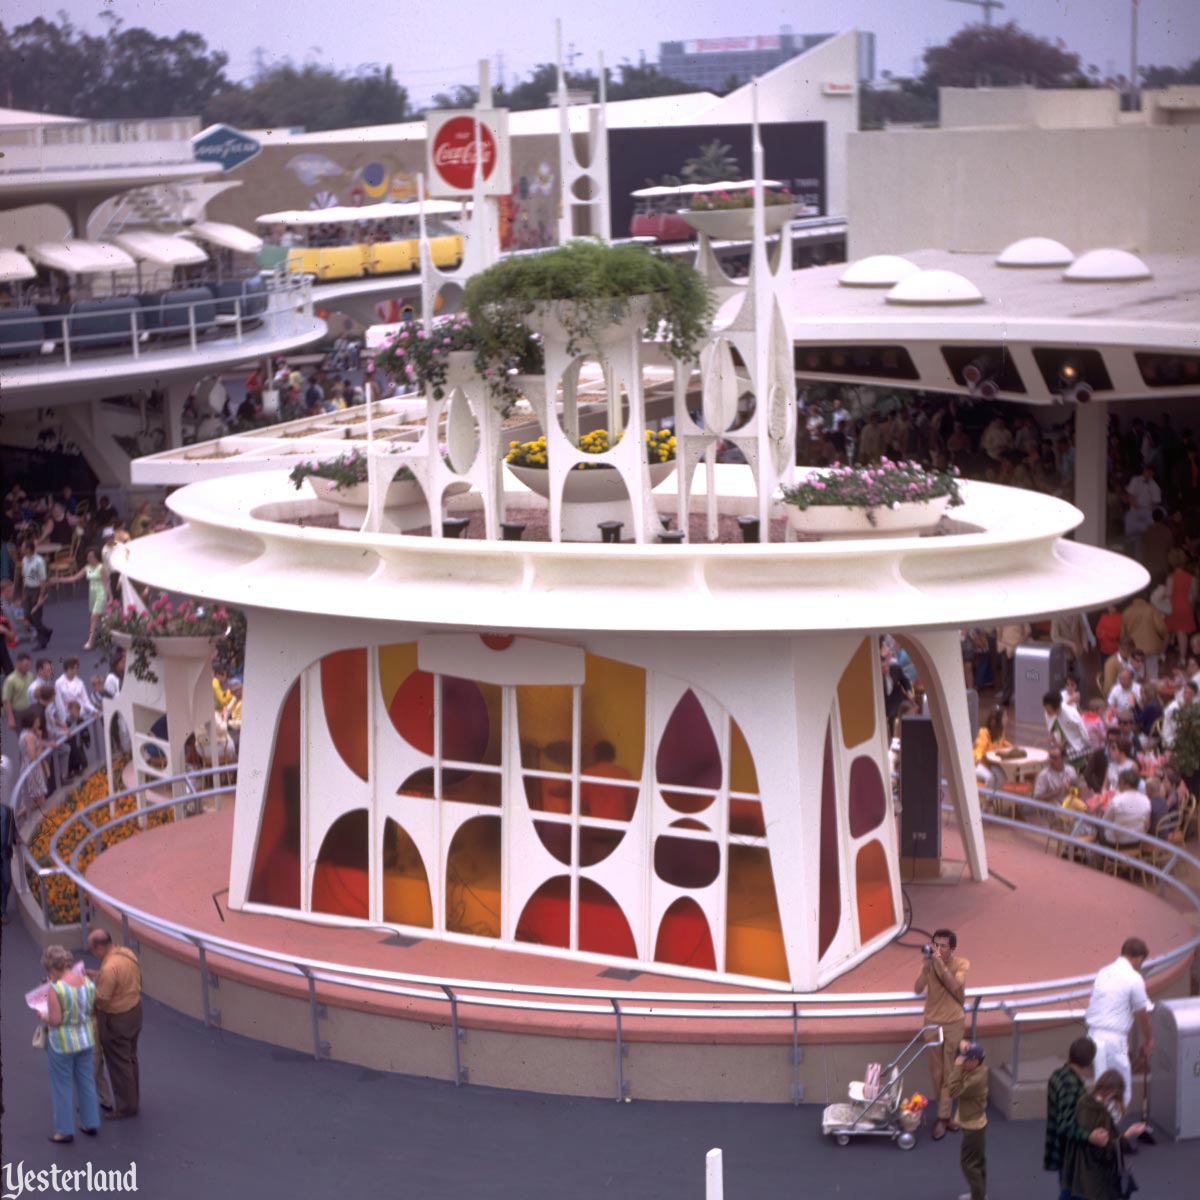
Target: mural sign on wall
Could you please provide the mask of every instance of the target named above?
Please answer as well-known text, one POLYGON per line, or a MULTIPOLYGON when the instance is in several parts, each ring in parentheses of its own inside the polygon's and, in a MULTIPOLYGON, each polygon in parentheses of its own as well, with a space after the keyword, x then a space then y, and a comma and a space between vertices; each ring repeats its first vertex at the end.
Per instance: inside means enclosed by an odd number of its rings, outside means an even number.
POLYGON ((224 172, 231 171, 260 154, 262 148, 260 142, 248 134, 226 125, 213 125, 192 138, 193 156, 198 162, 219 164, 224 172))

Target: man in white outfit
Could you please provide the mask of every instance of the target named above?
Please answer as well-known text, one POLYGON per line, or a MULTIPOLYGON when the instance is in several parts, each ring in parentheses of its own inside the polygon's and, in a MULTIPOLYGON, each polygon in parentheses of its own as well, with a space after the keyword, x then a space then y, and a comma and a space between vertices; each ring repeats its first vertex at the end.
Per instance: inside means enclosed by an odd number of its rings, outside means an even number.
POLYGON ((1118 1069, 1125 1082, 1124 1104, 1127 1109, 1133 1093, 1129 1047, 1129 1033, 1136 1019, 1141 1042, 1141 1052, 1148 1061, 1153 1048, 1149 1014, 1153 1006, 1148 998, 1141 970, 1148 955, 1148 947, 1140 937, 1129 937, 1122 945, 1120 958, 1098 971, 1085 1019, 1088 1033, 1097 1047, 1094 1069, 1096 1079, 1108 1069, 1118 1069))

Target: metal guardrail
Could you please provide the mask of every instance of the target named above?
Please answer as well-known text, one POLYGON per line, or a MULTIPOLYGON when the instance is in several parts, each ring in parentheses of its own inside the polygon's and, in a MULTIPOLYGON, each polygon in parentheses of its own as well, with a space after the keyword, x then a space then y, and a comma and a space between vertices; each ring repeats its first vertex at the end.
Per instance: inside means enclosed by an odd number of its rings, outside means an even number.
POLYGON ((268 324, 275 335, 288 332, 275 327, 299 313, 312 316, 312 283, 308 277, 279 273, 268 277, 265 291, 239 296, 217 296, 142 307, 136 297, 114 296, 114 300, 128 300, 128 307, 60 313, 0 315, 0 365, 18 367, 30 360, 41 362, 57 354, 68 367, 81 352, 97 350, 139 358, 144 354, 176 348, 184 337, 191 350, 197 350, 206 337, 231 337, 235 344, 242 344, 247 328, 268 324), (5 337, 6 328, 25 335, 32 325, 41 325, 42 337, 5 337), (121 329, 100 328, 98 332, 77 332, 103 326, 119 317, 121 329))
MULTIPOLYGON (((439 977, 356 967, 272 951, 185 927, 129 905, 88 883, 77 863, 82 852, 102 832, 89 819, 92 811, 147 790, 233 771, 225 765, 159 780, 95 801, 63 824, 51 839, 50 856, 57 870, 68 875, 91 906, 103 906, 119 915, 127 942, 131 921, 197 950, 205 1023, 219 1024, 220 1014, 212 1006, 210 993, 216 979, 207 970, 210 955, 305 980, 310 1008, 314 1059, 328 1058, 331 1049, 319 1034, 324 1010, 317 993, 318 983, 447 1004, 452 1036, 455 1086, 468 1082, 459 1051, 467 1033, 458 1020, 461 1006, 607 1017, 614 1021, 617 1099, 625 1097, 623 1020, 630 1018, 774 1020, 791 1022, 792 1103, 802 1101, 798 1072, 800 1021, 812 1019, 920 1016, 924 1005, 914 993, 790 993, 774 991, 733 993, 621 992, 439 977), (58 841, 77 819, 88 831, 66 861, 59 852, 58 841)), ((1089 997, 1094 973, 1034 982, 967 988, 966 997, 978 999, 979 1011, 1005 1014, 1013 1025, 1013 1065, 1019 1064, 1021 1026, 1037 1020, 1071 1019, 1075 1009, 1045 1009, 1089 997)), ((983 820, 1098 855, 1121 859, 1177 891, 1200 914, 1200 896, 1172 872, 1182 859, 1200 872, 1200 861, 1178 846, 1141 834, 1139 844, 1170 853, 1164 869, 1097 842, 986 812, 983 820)), ((1146 974, 1152 976, 1176 966, 1200 946, 1199 934, 1146 962, 1146 974)), ((981 794, 1060 818, 1064 810, 1032 799, 982 788, 981 794)), ((139 806, 137 811, 106 823, 104 829, 185 803, 175 798, 139 806)), ((235 790, 229 785, 189 791, 188 802, 220 797, 235 790)), ((1085 824, 1129 835, 1129 830, 1092 815, 1071 814, 1085 824)))

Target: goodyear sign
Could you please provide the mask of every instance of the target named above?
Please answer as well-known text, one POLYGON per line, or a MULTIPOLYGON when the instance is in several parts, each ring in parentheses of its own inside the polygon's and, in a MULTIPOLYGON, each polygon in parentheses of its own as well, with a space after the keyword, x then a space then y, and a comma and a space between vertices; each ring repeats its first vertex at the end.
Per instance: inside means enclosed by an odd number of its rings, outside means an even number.
POLYGON ((218 164, 226 173, 257 156, 261 151, 261 145, 258 140, 241 131, 226 125, 213 125, 192 138, 193 153, 196 161, 218 164))

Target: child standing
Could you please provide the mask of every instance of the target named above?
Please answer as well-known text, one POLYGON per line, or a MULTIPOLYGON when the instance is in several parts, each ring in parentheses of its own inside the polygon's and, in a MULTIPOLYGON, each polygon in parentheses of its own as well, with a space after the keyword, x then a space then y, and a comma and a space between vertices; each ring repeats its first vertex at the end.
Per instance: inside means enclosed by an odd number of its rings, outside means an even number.
POLYGON ((970 1190, 961 1200, 986 1200, 987 1192, 986 1138, 988 1083, 988 1071, 984 1063, 985 1054, 983 1048, 974 1042, 963 1040, 959 1046, 959 1052, 950 1076, 949 1089, 951 1097, 958 1100, 958 1123, 962 1131, 962 1140, 960 1162, 962 1172, 970 1190))

